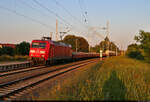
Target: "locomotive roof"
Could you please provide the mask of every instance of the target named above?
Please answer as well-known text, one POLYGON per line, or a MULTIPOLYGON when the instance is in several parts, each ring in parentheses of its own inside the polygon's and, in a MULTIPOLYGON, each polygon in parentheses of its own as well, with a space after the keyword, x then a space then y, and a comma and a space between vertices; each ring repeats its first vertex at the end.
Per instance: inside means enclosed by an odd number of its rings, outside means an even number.
POLYGON ((51 43, 52 44, 59 46, 72 47, 70 44, 67 44, 60 42, 49 40, 32 40, 35 41, 47 41, 51 43))
POLYGON ((63 42, 51 41, 55 44, 54 45, 62 46, 71 47, 71 45, 69 44, 61 43, 63 42))

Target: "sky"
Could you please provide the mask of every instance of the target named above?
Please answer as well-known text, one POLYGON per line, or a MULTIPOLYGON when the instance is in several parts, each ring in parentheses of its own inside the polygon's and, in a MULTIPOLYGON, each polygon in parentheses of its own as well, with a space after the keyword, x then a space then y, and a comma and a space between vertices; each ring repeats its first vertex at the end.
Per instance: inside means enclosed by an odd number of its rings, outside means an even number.
POLYGON ((84 37, 89 43, 92 47, 93 46, 100 43, 106 35, 106 30, 100 28, 106 27, 107 22, 109 22, 109 34, 110 40, 114 42, 118 45, 120 49, 126 50, 128 45, 132 43, 135 43, 134 38, 135 35, 138 35, 140 29, 150 33, 150 8, 149 3, 150 5, 150 0, 1 0, 0 5, 0 43, 12 43, 16 44, 25 41, 30 42, 35 39, 41 39, 42 36, 49 36, 51 31, 53 33, 52 40, 56 40, 55 30, 56 28, 56 18, 58 21, 58 32, 70 31, 66 34, 71 34, 84 37), (85 21, 86 18, 86 23, 85 21))

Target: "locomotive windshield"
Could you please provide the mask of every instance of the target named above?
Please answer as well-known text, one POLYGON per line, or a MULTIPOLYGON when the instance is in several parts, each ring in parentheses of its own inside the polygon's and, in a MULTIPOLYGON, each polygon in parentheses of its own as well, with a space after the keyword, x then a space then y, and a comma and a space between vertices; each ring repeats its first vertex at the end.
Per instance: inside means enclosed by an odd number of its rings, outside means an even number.
POLYGON ((32 48, 40 48, 44 49, 46 47, 46 43, 33 42, 32 44, 32 48))

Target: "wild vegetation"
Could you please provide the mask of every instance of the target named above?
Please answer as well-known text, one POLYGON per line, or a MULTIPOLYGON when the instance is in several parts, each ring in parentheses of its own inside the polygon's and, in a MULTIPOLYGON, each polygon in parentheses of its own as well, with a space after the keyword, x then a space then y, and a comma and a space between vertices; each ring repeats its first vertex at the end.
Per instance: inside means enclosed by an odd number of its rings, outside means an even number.
POLYGON ((8 47, 4 47, 0 48, 0 61, 14 61, 23 60, 27 60, 28 58, 30 46, 30 43, 24 41, 19 44, 17 44, 15 48, 8 47))
MULTIPOLYGON (((61 85, 57 85, 56 87, 49 91, 49 95, 48 97, 44 97, 44 99, 51 100, 150 100, 150 81, 149 76, 150 78, 150 72, 149 67, 150 69, 150 64, 142 62, 139 61, 135 59, 131 59, 127 57, 121 56, 117 57, 114 57, 107 59, 102 62, 100 62, 94 66, 89 68, 88 68, 80 73, 79 72, 65 80, 61 85)), ((39 99, 43 99, 41 96, 39 99)))
POLYGON ((130 58, 135 58, 141 60, 143 60, 147 62, 150 62, 150 32, 145 32, 142 30, 140 30, 139 35, 134 38, 136 42, 135 44, 132 44, 128 46, 127 52, 127 56, 132 57, 130 58))
POLYGON ((7 55, 3 55, 1 56, 0 57, 0 62, 9 61, 24 61, 29 60, 29 57, 27 56, 17 55, 11 56, 7 55))

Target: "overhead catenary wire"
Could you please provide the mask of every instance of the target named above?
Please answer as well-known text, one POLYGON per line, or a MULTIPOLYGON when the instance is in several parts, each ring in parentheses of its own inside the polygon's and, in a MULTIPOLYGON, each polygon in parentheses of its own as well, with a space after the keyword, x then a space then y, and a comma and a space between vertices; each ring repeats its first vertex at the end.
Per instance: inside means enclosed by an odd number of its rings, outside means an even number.
MULTIPOLYGON (((51 13, 57 17, 60 18, 59 14, 58 16, 57 14, 58 13, 56 13, 43 5, 39 2, 36 0, 32 0, 32 1, 42 8, 45 9, 50 13, 51 13)), ((23 5, 25 5, 30 8, 39 12, 41 11, 35 8, 29 4, 23 1, 24 0, 19 0, 21 1, 23 5)), ((61 19, 62 20, 60 21, 58 21, 62 24, 64 23, 60 22, 63 21, 66 25, 66 22, 68 24, 66 21, 61 19)), ((67 13, 69 13, 69 11, 68 10, 64 8, 62 9, 65 9, 67 13), (67 11, 68 11, 68 12, 67 12, 67 11)), ((71 13, 70 14, 71 16, 75 18, 71 13)), ((73 28, 77 28, 75 27, 74 27, 71 25, 73 28)), ((68 28, 68 25, 65 26, 68 28)), ((57 0, 56 3, 58 4, 57 0)), ((60 2, 59 5, 61 5, 60 2)), ((42 12, 41 12, 42 14, 44 13, 42 12)), ((79 22, 81 23, 80 20, 79 22)), ((63 7, 62 5, 61 7, 63 7)), ((48 15, 47 14, 47 16, 48 16, 48 15)), ((49 17, 50 17, 50 16, 49 15, 49 17)), ((76 17, 76 19, 77 19, 77 18, 76 17)), ((85 25, 84 24, 84 26, 85 26, 85 25)), ((87 28, 87 27, 86 26, 86 28, 87 28)), ((71 28, 70 27, 70 29, 71 29, 71 28)))
MULTIPOLYGON (((48 12, 53 14, 61 20, 72 27, 69 28, 71 29, 73 28, 76 29, 78 28, 74 26, 65 21, 63 18, 53 11, 43 5, 36 0, 32 0, 35 1, 36 5, 37 4, 42 8, 47 10, 48 12)), ((57 1, 56 0, 57 5, 61 5, 62 8, 63 6, 57 1)), ((68 12, 70 11, 65 11, 68 12)), ((73 16, 71 13, 70 14, 73 16)), ((64 7, 63 9, 65 9, 64 7)), ((67 9, 66 8, 66 10, 67 10, 67 9)), ((77 19, 77 18, 76 17, 76 19, 77 19)), ((80 22, 80 21, 79 20, 79 22, 80 22)), ((67 28, 68 28, 68 27, 67 26, 67 28)), ((87 27, 86 26, 86 28, 87 28, 87 27)))
POLYGON ((103 39, 106 37, 103 36, 95 30, 93 29, 95 28, 89 28, 89 30, 90 30, 96 35, 103 39))
POLYGON ((65 12, 66 10, 66 14, 67 13, 73 18, 85 27, 87 28, 80 20, 73 15, 72 16, 71 12, 67 9, 60 3, 56 0, 53 0, 56 4, 57 5, 63 9, 65 12))
POLYGON ((67 24, 67 27, 69 25, 74 28, 77 28, 75 27, 66 21, 60 16, 58 14, 51 10, 47 7, 42 4, 36 0, 31 0, 42 8, 46 10, 50 13, 54 15, 60 19, 62 21, 67 24))
POLYGON ((31 0, 34 2, 42 8, 48 11, 48 12, 53 14, 65 23, 70 26, 73 26, 69 23, 56 13, 45 6, 36 0, 31 0))
POLYGON ((90 20, 89 19, 89 15, 88 17, 89 13, 87 9, 87 6, 85 2, 85 0, 82 0, 84 5, 85 10, 85 14, 87 21, 87 23, 91 24, 90 20))
POLYGON ((82 7, 81 2, 82 1, 78 0, 79 5, 81 12, 81 13, 85 20, 86 20, 86 16, 84 15, 84 11, 82 7))
MULTIPOLYGON (((55 0, 57 5, 58 5, 62 8, 71 16, 74 18, 77 18, 75 17, 64 7, 62 6, 64 5, 62 5, 57 1, 55 0), (61 6, 60 6, 60 5, 61 5, 61 6)), ((40 12, 41 11, 37 9, 28 4, 28 3, 23 2, 21 3, 35 10, 40 12)), ((55 16, 56 13, 52 11, 55 16)), ((36 1, 38 0, 33 0, 33 2, 36 1)), ((44 4, 42 7, 43 9, 44 4)), ((48 8, 47 8, 48 10, 50 9, 48 8)), ((79 20, 78 21, 81 23, 79 20)), ((42 11, 41 13, 43 13, 42 11)), ((21 1, 22 1, 23 0, 21 0, 21 1)), ((38 3, 39 3, 39 2, 38 1, 38 3)), ((37 4, 37 3, 36 2, 36 4, 37 4)), ((65 23, 66 23, 66 22, 65 21, 65 23)), ((87 28, 87 27, 86 26, 86 28, 87 28)))
POLYGON ((88 13, 86 8, 84 4, 85 4, 84 1, 85 0, 82 0, 82 4, 81 8, 82 6, 84 17, 85 15, 86 22, 86 24, 88 20, 87 15, 88 13))
MULTIPOLYGON (((48 18, 52 17, 48 15, 43 12, 42 12, 39 10, 35 8, 29 4, 22 0, 17 1, 21 3, 21 4, 26 6, 30 8, 35 11, 39 12, 40 14, 48 17, 48 18)), ((64 23, 60 21, 60 24, 64 25, 64 23)))
MULTIPOLYGON (((85 23, 88 29, 88 34, 87 32, 88 36, 90 34, 89 31, 93 29, 89 29, 92 28, 88 25, 91 25, 88 18, 88 13, 85 6, 85 10, 84 7, 82 7, 83 1, 83 0, 79 0, 78 1, 79 7, 81 11, 81 13, 85 20, 85 23), (82 5, 81 2, 81 1, 82 1, 82 5)), ((94 30, 93 32, 95 32, 94 30)), ((91 39, 90 37, 89 39, 91 39)))
POLYGON ((92 34, 93 35, 94 34, 99 37, 103 39, 105 38, 99 33, 95 30, 90 28, 93 28, 91 26, 91 22, 89 20, 87 8, 85 4, 84 0, 78 0, 80 11, 81 9, 81 13, 84 18, 85 21, 84 21, 87 27, 88 27, 88 31, 87 36, 89 39, 90 41, 91 39, 90 35, 92 34), (82 1, 82 2, 81 3, 81 1, 82 1), (90 26, 89 27, 89 25, 90 25, 90 26), (91 33, 90 34, 90 32, 91 32, 91 33))
POLYGON ((40 24, 45 27, 51 29, 49 28, 54 29, 53 27, 40 21, 33 18, 20 13, 15 10, 10 9, 6 7, 4 7, 0 5, 0 8, 7 11, 15 14, 19 16, 21 16, 29 20, 40 24))
POLYGON ((67 14, 68 12, 68 16, 69 14, 73 19, 74 17, 74 20, 78 21, 81 25, 87 29, 91 28, 87 25, 86 25, 82 22, 69 11, 69 10, 56 0, 51 0, 56 3, 56 6, 57 4, 59 8, 60 6, 67 14))
POLYGON ((84 0, 78 0, 80 11, 81 9, 81 13, 85 20, 85 23, 90 23, 89 20, 88 13, 87 6, 84 0), (81 1, 82 1, 82 2, 81 3, 81 1))

